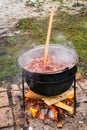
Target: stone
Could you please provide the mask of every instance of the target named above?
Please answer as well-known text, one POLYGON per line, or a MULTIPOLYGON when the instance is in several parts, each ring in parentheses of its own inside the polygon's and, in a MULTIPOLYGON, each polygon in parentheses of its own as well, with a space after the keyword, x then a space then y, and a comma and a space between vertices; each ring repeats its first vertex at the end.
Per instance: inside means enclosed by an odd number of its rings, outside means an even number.
POLYGON ((18 126, 15 127, 15 130, 26 130, 22 128, 18 125, 18 126))
POLYGON ((10 128, 6 128, 0 129, 1 130, 14 130, 14 127, 8 127, 10 128))
POLYGON ((13 125, 13 117, 11 108, 7 107, 3 107, 5 108, 0 108, 0 128, 3 127, 5 127, 13 125))
POLYGON ((11 84, 11 85, 12 90, 16 91, 14 90, 19 90, 19 88, 17 84, 11 84))
POLYGON ((13 104, 17 104, 22 97, 22 95, 21 91, 11 91, 13 104))
POLYGON ((2 29, 4 30, 0 30, 0 35, 3 34, 4 34, 9 30, 7 29, 2 29))
POLYGON ((83 79, 77 82, 77 87, 80 88, 80 86, 81 86, 82 89, 84 90, 87 90, 87 79, 83 79), (78 84, 78 83, 80 83, 78 84), (79 85, 80 85, 80 86, 79 85))
POLYGON ((80 125, 81 124, 85 123, 83 121, 79 121, 80 125))
MULTIPOLYGON (((29 123, 30 126, 29 126, 29 130, 34 130, 35 129, 35 130, 43 130, 44 129, 44 130, 50 130, 53 129, 54 130, 54 128, 51 127, 51 126, 47 125, 46 124, 44 125, 44 123, 41 120, 35 119, 32 120, 32 118, 29 123)), ((55 124, 55 123, 54 124, 55 124)), ((56 125, 55 126, 56 126, 56 125)))
POLYGON ((29 130, 33 130, 33 129, 30 125, 29 130))
POLYGON ((14 113, 15 123, 16 123, 16 125, 23 125, 24 124, 24 115, 22 109, 21 109, 21 105, 23 105, 23 100, 22 99, 23 99, 23 97, 21 91, 11 91, 11 94, 12 94, 12 100, 14 105, 15 104, 15 106, 13 107, 13 113, 14 113), (22 103, 22 104, 21 104, 22 103))
POLYGON ((9 103, 7 92, 1 92, 0 95, 0 107, 6 106, 10 104, 9 103))
POLYGON ((24 123, 24 115, 21 109, 21 107, 19 103, 17 104, 15 104, 17 105, 13 107, 14 116, 16 125, 23 125, 24 123))
MULTIPOLYGON (((24 83, 24 88, 26 89, 30 88, 29 87, 25 81, 24 83)), ((20 89, 22 89, 22 84, 20 84, 20 89)))
POLYGON ((3 87, 0 87, 0 92, 7 91, 7 89, 3 87))
POLYGON ((81 113, 85 113, 86 115, 87 111, 87 103, 80 103, 80 105, 77 109, 77 111, 80 111, 81 113))

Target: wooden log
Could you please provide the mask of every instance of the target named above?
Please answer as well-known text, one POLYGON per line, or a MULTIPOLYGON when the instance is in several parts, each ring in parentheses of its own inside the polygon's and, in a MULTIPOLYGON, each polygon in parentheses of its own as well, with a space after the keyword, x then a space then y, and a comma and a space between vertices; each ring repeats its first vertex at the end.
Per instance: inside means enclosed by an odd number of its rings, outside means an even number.
POLYGON ((52 105, 53 104, 58 107, 63 109, 70 113, 70 115, 73 115, 74 113, 74 108, 71 107, 59 101, 61 101, 65 99, 70 96, 70 95, 74 93, 74 91, 73 90, 69 90, 65 92, 60 95, 56 96, 48 97, 37 94, 34 92, 30 90, 26 93, 25 92, 25 97, 28 98, 30 98, 38 100, 38 99, 41 100, 41 99, 45 101, 44 102, 48 105, 52 105))
POLYGON ((29 91, 25 93, 25 98, 29 98, 39 100, 37 99, 42 99, 47 105, 51 105, 63 100, 64 100, 70 96, 70 95, 74 94, 74 90, 68 90, 65 92, 59 95, 55 96, 48 97, 46 96, 40 95, 36 93, 31 90, 29 90, 29 91))
POLYGON ((64 100, 69 97, 69 96, 74 95, 74 90, 67 90, 67 91, 57 96, 48 97, 44 97, 41 99, 45 101, 44 102, 48 105, 51 105, 59 102, 64 100))
POLYGON ((36 93, 31 90, 29 90, 29 91, 25 93, 25 98, 27 98, 36 99, 36 100, 44 98, 45 96, 40 95, 36 93))
POLYGON ((67 104, 60 102, 59 102, 55 104, 54 105, 67 111, 67 113, 68 111, 70 115, 73 115, 74 113, 74 108, 70 106, 67 105, 67 104))
POLYGON ((58 128, 62 128, 63 126, 61 119, 59 122, 58 120, 57 126, 58 128))

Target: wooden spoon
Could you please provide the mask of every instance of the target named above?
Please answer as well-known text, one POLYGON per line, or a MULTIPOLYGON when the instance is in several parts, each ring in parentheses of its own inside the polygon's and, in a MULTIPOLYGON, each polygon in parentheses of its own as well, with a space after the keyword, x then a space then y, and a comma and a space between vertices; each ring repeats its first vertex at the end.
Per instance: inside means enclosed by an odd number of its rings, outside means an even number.
POLYGON ((52 7, 51 12, 49 23, 47 35, 45 47, 44 56, 44 65, 45 65, 47 61, 48 51, 49 44, 51 31, 53 18, 54 12, 54 7, 52 7))

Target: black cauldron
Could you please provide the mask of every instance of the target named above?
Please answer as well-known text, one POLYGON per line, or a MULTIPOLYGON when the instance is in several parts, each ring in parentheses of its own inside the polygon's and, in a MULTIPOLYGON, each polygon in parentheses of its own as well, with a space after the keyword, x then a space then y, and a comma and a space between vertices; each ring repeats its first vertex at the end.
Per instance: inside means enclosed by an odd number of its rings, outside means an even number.
POLYGON ((50 73, 33 72, 27 70, 23 67, 28 63, 30 63, 32 59, 43 56, 44 54, 44 50, 45 46, 44 45, 38 46, 26 52, 19 56, 18 60, 19 64, 22 68, 23 73, 25 80, 29 86, 31 90, 39 94, 47 96, 53 96, 58 95, 64 92, 70 88, 74 80, 75 75, 77 71, 77 67, 76 65, 78 60, 78 56, 76 52, 72 49, 66 46, 62 45, 56 45, 50 44, 49 49, 48 55, 54 55, 56 56, 56 60, 59 59, 67 64, 67 65, 64 70, 54 72, 50 73), (72 65, 70 68, 69 64, 73 64, 72 65))

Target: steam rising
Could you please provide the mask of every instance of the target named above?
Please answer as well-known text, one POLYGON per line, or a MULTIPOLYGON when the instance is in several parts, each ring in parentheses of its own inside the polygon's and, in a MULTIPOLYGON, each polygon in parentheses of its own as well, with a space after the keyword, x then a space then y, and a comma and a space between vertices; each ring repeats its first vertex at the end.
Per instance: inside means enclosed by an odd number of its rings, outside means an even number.
MULTIPOLYGON (((71 68, 77 63, 78 59, 77 53, 72 49, 67 47, 63 45, 52 45, 52 43, 49 47, 48 57, 51 57, 52 63, 52 64, 56 65, 55 64, 58 66, 61 66, 62 67, 61 70, 67 67, 70 68, 71 68)), ((29 51, 28 51, 20 56, 19 59, 19 63, 22 68, 30 70, 30 71, 32 71, 28 68, 25 67, 29 65, 36 59, 42 59, 44 54, 44 47, 43 45, 41 46, 35 47, 35 48, 29 51)), ((56 69, 55 71, 57 71, 56 69)), ((49 58, 48 59, 49 61, 49 58)))

